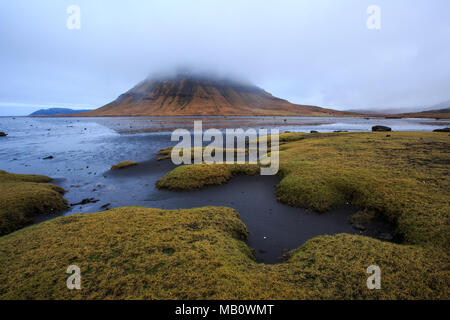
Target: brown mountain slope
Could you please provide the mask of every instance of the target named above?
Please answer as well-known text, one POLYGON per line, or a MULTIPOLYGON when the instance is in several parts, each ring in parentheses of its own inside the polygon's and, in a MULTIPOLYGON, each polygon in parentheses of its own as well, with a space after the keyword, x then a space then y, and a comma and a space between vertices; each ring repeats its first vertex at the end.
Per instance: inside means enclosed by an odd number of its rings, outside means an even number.
POLYGON ((450 119, 450 108, 446 108, 444 109, 434 110, 422 111, 424 112, 406 113, 399 115, 403 117, 418 118, 427 118, 446 119, 450 119))
POLYGON ((120 96, 114 101, 96 110, 76 115, 87 116, 172 116, 195 115, 278 115, 325 116, 336 116, 351 115, 351 113, 332 110, 313 106, 297 105, 275 97, 258 87, 227 80, 218 80, 205 77, 179 76, 173 78, 146 80, 120 96))

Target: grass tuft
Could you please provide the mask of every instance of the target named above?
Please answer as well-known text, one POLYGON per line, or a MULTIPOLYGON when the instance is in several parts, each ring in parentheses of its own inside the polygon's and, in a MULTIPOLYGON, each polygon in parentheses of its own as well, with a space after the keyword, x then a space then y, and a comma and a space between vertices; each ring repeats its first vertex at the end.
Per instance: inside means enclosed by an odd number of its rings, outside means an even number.
POLYGON ((13 174, 0 170, 0 235, 4 235, 19 229, 33 222, 34 217, 41 214, 56 214, 61 212, 67 208, 67 202, 62 196, 65 191, 61 188, 55 185, 49 184, 51 178, 45 176, 35 175, 31 175, 13 174))
POLYGON ((121 162, 112 166, 110 170, 119 170, 124 169, 129 167, 138 165, 138 163, 133 161, 125 161, 121 162))
POLYGON ((258 164, 213 164, 209 165, 205 164, 201 164, 197 165, 184 165, 176 168, 157 181, 156 187, 160 189, 179 190, 195 190, 210 185, 219 185, 225 183, 233 177, 239 175, 255 175, 260 172, 260 168, 258 164))

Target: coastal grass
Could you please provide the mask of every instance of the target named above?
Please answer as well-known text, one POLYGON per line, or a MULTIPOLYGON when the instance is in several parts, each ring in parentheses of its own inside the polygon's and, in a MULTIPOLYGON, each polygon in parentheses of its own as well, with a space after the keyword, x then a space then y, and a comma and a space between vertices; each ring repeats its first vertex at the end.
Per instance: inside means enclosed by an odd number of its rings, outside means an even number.
POLYGON ((208 207, 184 210, 167 210, 136 207, 126 207, 103 212, 57 218, 16 232, 0 238, 0 299, 449 299, 449 275, 446 252, 437 248, 393 244, 362 236, 341 234, 314 238, 292 252, 288 261, 273 266, 255 262, 251 250, 243 241, 248 233, 235 210, 224 207, 208 207), (374 263, 382 269, 382 290, 369 290, 366 285, 368 275, 365 270, 374 263), (66 286, 67 276, 66 271, 69 265, 78 265, 81 270, 81 290, 68 290, 66 286))
MULTIPOLYGON (((449 177, 450 153, 450 138, 448 134, 423 132, 395 132, 388 135, 384 133, 322 133, 318 134, 290 133, 280 135, 280 182, 276 188, 276 196, 279 201, 290 205, 309 209, 316 212, 325 212, 350 202, 365 211, 365 216, 381 216, 396 226, 397 235, 407 244, 432 245, 448 249, 450 238, 450 181, 449 177)), ((197 189, 210 184, 220 184, 230 180, 237 165, 187 165, 176 168, 157 182, 157 187, 178 190, 197 189)), ((258 169, 249 170, 247 165, 240 165, 240 174, 245 174, 247 170, 252 173, 258 169)))
MULTIPOLYGON (((381 216, 392 222, 402 243, 390 243, 363 236, 344 234, 315 237, 291 252, 287 261, 273 265, 257 263, 250 248, 244 242, 248 232, 234 209, 222 207, 207 207, 194 209, 168 210, 134 207, 118 208, 104 212, 58 218, 0 237, 0 299, 441 299, 448 300, 450 295, 449 224, 449 181, 450 137, 445 133, 393 132, 389 137, 384 133, 322 133, 318 134, 288 133, 280 136, 280 180, 275 196, 284 203, 323 212, 349 202, 360 208, 359 219, 381 216), (78 265, 81 269, 81 290, 67 290, 68 265, 78 265), (381 290, 368 290, 366 283, 369 276, 366 271, 372 264, 381 268, 381 290)), ((180 165, 157 182, 157 187, 178 190, 189 190, 226 182, 237 174, 255 174, 259 172, 259 165, 180 165)))
POLYGON ((176 168, 157 181, 156 187, 160 189, 179 190, 189 190, 200 189, 209 185, 219 185, 225 183, 235 176, 240 175, 255 175, 260 172, 260 168, 258 164, 210 164, 200 164, 198 165, 184 165, 176 168))
POLYGON ((33 175, 13 174, 0 170, 0 235, 4 235, 19 229, 31 223, 34 217, 40 214, 55 214, 60 212, 67 208, 67 202, 62 196, 65 190, 55 185, 49 184, 51 178, 39 175, 33 175))
POLYGON ((125 161, 121 162, 112 166, 110 170, 119 170, 124 169, 129 167, 138 165, 138 163, 133 161, 125 161))
POLYGON ((421 132, 394 132, 388 136, 384 133, 345 133, 323 137, 319 136, 288 144, 280 154, 280 182, 276 189, 276 195, 279 201, 294 206, 303 207, 319 212, 325 212, 349 202, 367 212, 372 212, 383 217, 395 225, 397 233, 402 237, 404 243, 427 245, 449 248, 450 232, 450 137, 444 134, 421 132))

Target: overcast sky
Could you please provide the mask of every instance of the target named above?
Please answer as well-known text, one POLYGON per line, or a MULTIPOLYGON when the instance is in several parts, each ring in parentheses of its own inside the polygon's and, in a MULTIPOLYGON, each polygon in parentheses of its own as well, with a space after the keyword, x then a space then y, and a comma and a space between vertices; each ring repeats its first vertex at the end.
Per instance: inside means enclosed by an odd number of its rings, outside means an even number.
POLYGON ((0 114, 24 114, 41 107, 97 108, 113 100, 151 73, 186 66, 198 71, 213 71, 221 74, 246 78, 272 94, 295 103, 333 107, 337 109, 378 109, 433 105, 450 99, 450 0, 295 0, 289 1, 273 0, 128 0, 124 1, 106 0, 0 0, 0 114), (70 15, 66 12, 69 5, 78 5, 81 10, 81 30, 69 30, 65 24, 70 15), (381 8, 381 30, 367 29, 367 8, 374 4, 381 8))

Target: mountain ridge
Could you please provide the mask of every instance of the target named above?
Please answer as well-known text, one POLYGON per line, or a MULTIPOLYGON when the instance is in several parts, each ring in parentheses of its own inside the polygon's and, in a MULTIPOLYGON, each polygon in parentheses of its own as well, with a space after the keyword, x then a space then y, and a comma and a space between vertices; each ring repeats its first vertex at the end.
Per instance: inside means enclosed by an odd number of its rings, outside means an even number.
POLYGON ((59 115, 76 114, 93 111, 89 109, 79 110, 78 110, 67 108, 49 108, 45 109, 40 109, 28 115, 31 116, 48 116, 59 115))
POLYGON ((273 116, 278 115, 289 116, 336 116, 351 115, 351 113, 307 105, 298 105, 277 97, 254 85, 248 83, 225 79, 220 79, 204 76, 196 76, 178 75, 175 77, 147 79, 142 81, 131 89, 121 95, 115 100, 96 110, 81 114, 85 116, 196 116, 219 115, 254 116, 273 116))

